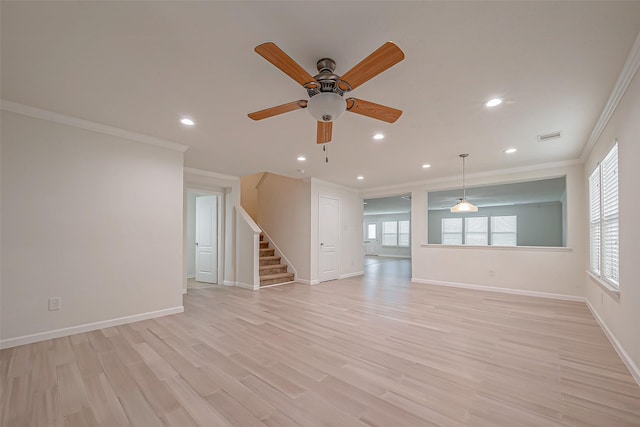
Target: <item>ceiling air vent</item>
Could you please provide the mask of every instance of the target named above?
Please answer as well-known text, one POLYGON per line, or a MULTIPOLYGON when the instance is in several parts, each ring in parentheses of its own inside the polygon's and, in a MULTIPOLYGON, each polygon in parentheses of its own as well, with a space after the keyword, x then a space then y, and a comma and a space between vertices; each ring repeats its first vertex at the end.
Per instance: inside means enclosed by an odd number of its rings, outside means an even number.
POLYGON ((562 131, 558 131, 554 132, 545 134, 541 134, 536 137, 539 142, 543 142, 551 140, 558 139, 562 137, 562 131))

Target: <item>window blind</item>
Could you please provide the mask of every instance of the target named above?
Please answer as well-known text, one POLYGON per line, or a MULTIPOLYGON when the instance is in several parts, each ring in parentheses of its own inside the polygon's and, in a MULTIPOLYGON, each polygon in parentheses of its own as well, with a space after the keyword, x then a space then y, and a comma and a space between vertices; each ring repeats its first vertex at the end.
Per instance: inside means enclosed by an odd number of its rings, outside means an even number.
POLYGON ((397 224, 398 225, 396 221, 392 221, 390 222, 383 222, 383 227, 382 246, 398 246, 397 224))
POLYGON ((493 216, 491 219, 491 245, 508 246, 517 246, 517 216, 493 216))
POLYGON ((442 218, 442 244, 451 245, 462 245, 462 218, 442 218))
POLYGON ((613 284, 618 286, 619 282, 619 230, 618 187, 618 152, 616 144, 605 158, 601 164, 602 208, 602 276, 613 284))
POLYGON ((590 243, 590 266, 591 272, 599 276, 600 274, 600 251, 601 243, 600 239, 601 233, 601 228, 600 224, 601 216, 601 196, 600 173, 600 167, 598 166, 589 177, 588 186, 589 184, 589 209, 590 243))
POLYGON ((465 245, 474 245, 479 246, 488 244, 488 217, 466 217, 465 220, 465 245))
POLYGON ((398 246, 402 246, 406 247, 409 246, 410 236, 410 221, 398 221, 398 246))

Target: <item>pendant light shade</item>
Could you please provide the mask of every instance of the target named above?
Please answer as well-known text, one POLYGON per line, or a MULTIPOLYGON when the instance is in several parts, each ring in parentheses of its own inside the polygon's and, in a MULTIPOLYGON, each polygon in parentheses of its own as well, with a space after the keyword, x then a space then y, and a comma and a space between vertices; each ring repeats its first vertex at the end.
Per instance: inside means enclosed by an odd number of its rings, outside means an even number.
POLYGON ((468 157, 468 153, 458 155, 462 158, 463 166, 463 196, 457 204, 450 209, 450 212, 454 213, 477 212, 478 208, 474 205, 470 203, 466 200, 465 175, 465 158, 468 157))

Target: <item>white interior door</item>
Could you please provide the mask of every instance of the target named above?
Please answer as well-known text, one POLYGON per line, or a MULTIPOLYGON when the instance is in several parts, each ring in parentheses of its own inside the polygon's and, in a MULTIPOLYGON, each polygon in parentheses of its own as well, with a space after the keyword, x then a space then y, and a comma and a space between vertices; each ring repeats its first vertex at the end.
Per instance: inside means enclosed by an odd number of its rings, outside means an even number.
POLYGON ((320 246, 319 251, 319 282, 338 279, 339 275, 339 200, 323 196, 319 196, 319 242, 320 246))
POLYGON ((217 240, 217 196, 201 196, 196 198, 196 238, 195 271, 196 281, 211 283, 217 283, 217 248, 218 244, 217 240))

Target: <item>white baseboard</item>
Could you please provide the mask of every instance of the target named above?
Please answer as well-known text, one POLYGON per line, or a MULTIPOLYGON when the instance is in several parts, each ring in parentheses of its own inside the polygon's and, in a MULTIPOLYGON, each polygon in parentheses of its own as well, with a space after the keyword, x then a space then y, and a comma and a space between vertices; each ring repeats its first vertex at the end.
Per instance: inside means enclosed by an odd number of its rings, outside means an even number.
POLYGON ((255 286, 250 284, 248 284, 241 282, 236 281, 234 285, 242 288, 251 290, 255 290, 259 289, 259 286, 255 286))
POLYGON ((640 370, 627 353, 596 311, 588 299, 585 300, 586 304, 592 314, 618 354, 636 382, 640 387, 640 370))
POLYGON ((195 279, 195 274, 189 274, 188 276, 187 274, 187 279, 195 279))
POLYGON ((184 312, 184 306, 178 306, 170 308, 144 313, 116 318, 108 320, 85 324, 59 329, 19 337, 0 340, 0 349, 8 348, 42 341, 96 330, 135 322, 184 312))
POLYGON ((501 288, 483 285, 468 284, 425 279, 412 278, 411 281, 413 283, 430 284, 434 285, 452 287, 502 293, 519 295, 539 297, 560 300, 579 302, 583 302, 587 301, 584 297, 535 291, 522 290, 509 288, 501 288))
POLYGON ((223 285, 228 286, 233 286, 236 284, 232 281, 224 280, 223 283, 223 285))
POLYGON ((390 254, 376 254, 376 256, 383 257, 387 257, 405 259, 411 259, 411 256, 404 255, 390 254))
POLYGON ((320 283, 319 280, 310 280, 298 278, 297 277, 296 282, 301 283, 307 285, 315 285, 320 283))
POLYGON ((364 275, 364 271, 357 271, 359 272, 348 273, 340 275, 339 274, 339 279, 344 279, 348 278, 353 277, 364 275))

